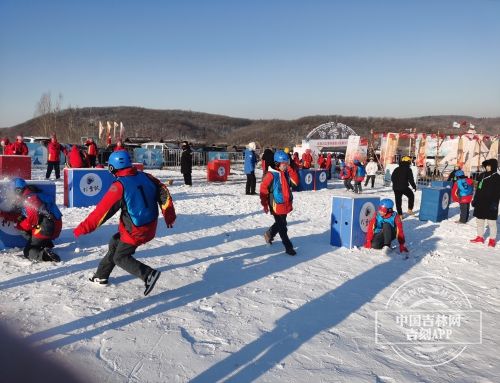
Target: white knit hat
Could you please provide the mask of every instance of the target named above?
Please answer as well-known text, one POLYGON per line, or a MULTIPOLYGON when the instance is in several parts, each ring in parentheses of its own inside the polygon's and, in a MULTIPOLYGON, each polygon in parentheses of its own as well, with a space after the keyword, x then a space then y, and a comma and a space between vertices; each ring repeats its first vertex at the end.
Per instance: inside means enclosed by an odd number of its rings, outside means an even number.
POLYGON ((248 147, 250 150, 254 150, 256 149, 256 145, 255 142, 250 142, 248 145, 248 147))

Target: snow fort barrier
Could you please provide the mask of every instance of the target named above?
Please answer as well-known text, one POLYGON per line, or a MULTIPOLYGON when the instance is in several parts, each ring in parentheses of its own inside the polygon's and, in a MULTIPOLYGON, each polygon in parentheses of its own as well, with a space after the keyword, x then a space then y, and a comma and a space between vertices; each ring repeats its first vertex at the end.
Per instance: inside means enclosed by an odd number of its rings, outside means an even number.
POLYGON ((86 207, 96 205, 103 197, 115 179, 113 175, 107 169, 87 168, 64 168, 64 205, 68 207, 86 207))
POLYGON ((422 194, 419 215, 419 220, 426 221, 439 222, 448 218, 449 206, 451 199, 451 189, 446 187, 427 187, 421 188, 422 194))
POLYGON ((334 196, 332 199, 331 222, 331 229, 330 244, 333 246, 351 248, 364 246, 369 223, 376 213, 380 198, 376 197, 354 196, 334 196))
POLYGON ((453 185, 453 182, 451 181, 442 181, 434 180, 436 181, 431 181, 430 187, 440 187, 449 188, 451 189, 453 185))
POLYGON ((207 180, 210 182, 223 182, 227 181, 228 176, 230 172, 230 160, 222 159, 215 159, 208 162, 207 167, 207 180))
MULTIPOLYGON (((24 247, 27 241, 22 235, 20 231, 15 228, 17 223, 1 218, 0 219, 0 250, 3 250, 7 248, 18 247, 24 247)), ((3 212, 9 212, 14 209, 12 191, 9 190, 9 181, 0 181, 0 210, 3 212)), ((27 184, 35 186, 49 198, 54 204, 56 200, 56 186, 54 182, 50 181, 37 181, 27 180, 27 184)))
POLYGON ((8 178, 19 177, 27 180, 31 179, 31 156, 13 155, 0 155, 0 177, 3 178, 7 177, 8 178))

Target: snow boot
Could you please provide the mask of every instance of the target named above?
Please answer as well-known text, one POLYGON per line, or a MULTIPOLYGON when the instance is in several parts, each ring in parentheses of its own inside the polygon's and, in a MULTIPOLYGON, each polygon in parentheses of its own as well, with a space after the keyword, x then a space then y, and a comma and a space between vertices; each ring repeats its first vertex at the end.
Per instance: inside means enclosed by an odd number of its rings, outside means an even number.
POLYGON ((89 281, 97 284, 104 285, 108 284, 108 279, 100 278, 98 278, 94 276, 89 278, 89 281))
POLYGON ((478 236, 474 239, 470 240, 471 243, 484 243, 484 238, 482 236, 478 236))
POLYGON ((266 244, 271 245, 272 245, 273 239, 271 236, 270 232, 268 231, 267 230, 264 234, 264 237, 266 244))
POLYGON ((161 273, 161 272, 157 270, 153 270, 148 276, 146 279, 145 284, 145 288, 144 295, 147 296, 151 291, 155 285, 161 273))
POLYGON ((291 249, 287 249, 286 252, 288 255, 295 256, 297 254, 295 250, 292 247, 291 249))
POLYGON ((47 247, 42 249, 42 260, 45 261, 60 262, 61 260, 59 256, 54 252, 53 252, 51 248, 47 248, 47 247))
POLYGON ((496 240, 492 238, 490 238, 488 243, 488 247, 495 247, 496 245, 496 240))

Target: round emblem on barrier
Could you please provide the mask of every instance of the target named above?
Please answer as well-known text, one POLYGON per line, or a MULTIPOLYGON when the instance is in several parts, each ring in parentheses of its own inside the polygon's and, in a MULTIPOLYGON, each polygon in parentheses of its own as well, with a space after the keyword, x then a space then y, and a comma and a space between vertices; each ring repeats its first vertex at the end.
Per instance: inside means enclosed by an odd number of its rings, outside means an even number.
POLYGON ((102 182, 101 178, 98 174, 94 173, 88 173, 82 177, 79 184, 81 193, 87 196, 91 197, 97 195, 102 189, 102 182))
POLYGON ((226 173, 225 168, 224 166, 220 166, 217 171, 217 172, 220 177, 223 177, 225 174, 226 173))
POLYGON ((376 211, 375 206, 372 202, 367 202, 362 205, 359 215, 359 225, 362 231, 366 233, 368 231, 368 227, 369 223, 374 216, 376 211))
POLYGON ((327 176, 326 172, 321 172, 319 176, 319 181, 323 183, 324 182, 326 181, 327 177, 327 176))
POLYGON ((313 181, 313 175, 310 173, 306 174, 306 175, 304 179, 306 184, 311 184, 313 181))
POLYGON ((448 193, 444 193, 442 199, 442 207, 443 211, 444 209, 445 211, 449 204, 449 197, 448 193))
POLYGON ((2 218, 1 220, 0 218, 0 231, 1 231, 10 236, 17 236, 21 234, 21 233, 16 227, 16 223, 13 222, 2 218))

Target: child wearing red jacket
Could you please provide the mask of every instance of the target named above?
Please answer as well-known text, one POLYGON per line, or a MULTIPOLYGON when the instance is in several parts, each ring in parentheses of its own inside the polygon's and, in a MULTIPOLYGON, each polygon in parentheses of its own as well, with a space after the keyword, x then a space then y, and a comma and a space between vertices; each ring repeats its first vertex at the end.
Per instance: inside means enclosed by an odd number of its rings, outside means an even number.
POLYGON ((293 198, 291 186, 292 184, 296 186, 299 184, 299 177, 297 173, 293 168, 289 166, 289 157, 285 152, 280 150, 273 155, 277 170, 271 169, 265 176, 260 187, 260 199, 265 213, 271 212, 275 222, 263 236, 267 244, 272 244, 275 235, 279 233, 287 254, 292 255, 297 255, 287 233, 287 214, 293 210, 292 202, 293 198))
POLYGON ((107 284, 110 275, 116 265, 139 278, 145 283, 144 295, 148 295, 154 286, 161 273, 137 260, 133 256, 138 246, 148 242, 155 237, 158 218, 158 204, 161 208, 162 214, 168 227, 172 228, 176 218, 174 206, 168 188, 157 179, 147 173, 137 171, 133 166, 128 152, 124 151, 112 152, 108 160, 108 168, 116 179, 93 211, 73 231, 75 237, 90 233, 95 230, 121 209, 118 231, 110 240, 108 250, 90 281, 99 284, 107 284))
POLYGON ((14 211, 10 212, 0 212, 0 216, 9 221, 17 222, 16 228, 21 231, 22 235, 27 241, 23 251, 25 257, 35 262, 44 261, 49 261, 60 262, 60 257, 51 250, 54 247, 53 240, 59 237, 62 227, 62 215, 56 204, 51 201, 48 197, 34 186, 29 186, 23 178, 15 178, 10 181, 9 190, 12 194, 12 198, 8 199, 13 202, 14 211))
POLYGON ((452 201, 460 203, 460 219, 456 223, 466 224, 469 218, 470 206, 472 199, 474 191, 473 180, 465 176, 464 172, 461 170, 456 170, 455 173, 456 182, 454 182, 452 189, 452 201))
POLYGON ((349 166, 344 162, 342 162, 341 165, 340 173, 339 175, 342 180, 344 180, 344 185, 346 189, 346 191, 354 191, 354 189, 352 183, 353 175, 352 168, 349 166))
POLYGON ((379 206, 378 211, 369 223, 364 248, 382 249, 386 246, 390 251, 392 241, 397 238, 399 243, 399 248, 401 253, 409 251, 405 246, 405 238, 401 219, 397 212, 393 211, 394 205, 393 201, 389 199, 381 199, 379 206))

